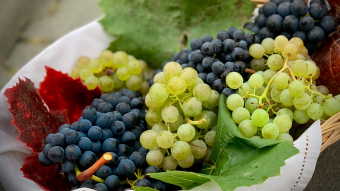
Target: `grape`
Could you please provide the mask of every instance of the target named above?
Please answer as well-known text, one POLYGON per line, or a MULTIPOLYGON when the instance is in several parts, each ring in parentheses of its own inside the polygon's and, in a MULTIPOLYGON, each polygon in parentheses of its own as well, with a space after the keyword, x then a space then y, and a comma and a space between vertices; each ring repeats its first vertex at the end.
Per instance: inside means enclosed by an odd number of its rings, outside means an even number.
POLYGON ((184 124, 180 126, 179 127, 177 131, 177 134, 180 140, 183 141, 189 142, 194 138, 196 134, 196 130, 195 129, 192 125, 187 123, 188 124, 184 124))
POLYGON ((161 117, 159 112, 152 110, 148 110, 146 113, 145 119, 147 123, 151 126, 154 124, 159 123, 161 121, 161 117))
POLYGON ((293 119, 293 113, 290 109, 286 108, 282 108, 275 114, 280 115, 288 115, 289 116, 292 121, 293 119))
POLYGON ((180 76, 180 78, 184 80, 186 84, 187 87, 190 88, 194 87, 194 86, 196 83, 198 76, 197 71, 192 68, 188 67, 189 68, 184 68, 180 76))
POLYGON ((288 39, 284 36, 282 35, 280 35, 276 37, 274 43, 274 50, 277 51, 282 52, 288 43, 288 39))
POLYGON ((266 124, 267 124, 269 120, 269 116, 268 112, 263 109, 257 109, 252 113, 251 118, 252 124, 257 127, 262 127, 266 124))
POLYGON ((263 58, 259 58, 261 59, 253 59, 250 64, 251 64, 251 68, 255 70, 256 71, 262 71, 266 69, 266 60, 263 58))
POLYGON ((140 138, 140 142, 143 147, 147 149, 157 149, 158 147, 157 141, 158 133, 152 130, 146 130, 148 131, 144 131, 141 135, 140 138))
POLYGON ((274 87, 280 90, 285 89, 288 87, 288 83, 290 78, 288 74, 286 73, 281 73, 283 72, 279 73, 278 73, 274 79, 272 84, 273 86, 274 87))
POLYGON ((297 60, 293 62, 290 67, 294 74, 295 75, 299 77, 302 77, 306 75, 308 70, 307 67, 307 65, 305 61, 303 60, 297 60))
POLYGON ((263 74, 264 82, 266 85, 273 76, 274 76, 276 72, 269 69, 265 71, 264 72, 263 74))
POLYGON ((218 92, 214 90, 211 91, 211 96, 209 100, 203 103, 203 105, 205 108, 212 109, 218 106, 219 99, 219 95, 220 96, 218 92))
POLYGON ((165 121, 167 123, 173 123, 177 121, 179 116, 180 115, 178 110, 177 107, 170 105, 171 106, 167 106, 162 109, 161 114, 163 121, 165 121))
POLYGON ((278 137, 278 140, 285 141, 287 141, 293 143, 293 139, 291 135, 288 133, 282 133, 284 134, 280 134, 278 137))
POLYGON ((289 85, 288 89, 291 96, 292 95, 294 97, 300 97, 304 95, 304 90, 305 86, 303 82, 299 80, 295 80, 293 81, 289 84, 289 85))
POLYGON ((190 145, 187 142, 183 141, 177 141, 171 149, 171 153, 172 157, 176 159, 177 161, 184 160, 187 158, 187 157, 192 156, 191 149, 190 145))
POLYGON ((180 160, 177 161, 179 166, 183 168, 189 168, 193 165, 194 161, 194 156, 191 154, 189 155, 185 158, 186 159, 180 160))
POLYGON ((151 129, 152 130, 158 133, 163 132, 161 131, 167 130, 167 127, 162 123, 157 123, 153 125, 151 129))
POLYGON ((277 138, 279 135, 279 128, 276 124, 272 123, 269 123, 267 124, 263 127, 261 131, 262 133, 262 137, 266 139, 277 139, 277 138))
POLYGON ((198 84, 194 87, 193 91, 193 95, 198 99, 203 102, 204 102, 208 101, 211 95, 211 91, 210 87, 207 84, 201 83, 199 84, 198 84))
POLYGON ((305 111, 301 110, 295 110, 294 113, 294 121, 298 123, 299 124, 304 124, 308 122, 309 120, 309 118, 305 111))
POLYGON ((103 76, 99 78, 99 86, 101 90, 105 92, 109 92, 113 90, 113 81, 110 77, 106 76, 103 76))
POLYGON ((269 54, 273 53, 274 49, 274 39, 270 38, 266 38, 262 40, 261 44, 264 49, 266 54, 269 54))
POLYGON ((167 89, 170 94, 175 95, 179 95, 185 92, 186 88, 187 88, 186 86, 186 82, 182 79, 179 77, 174 77, 170 79, 167 85, 167 89))
POLYGON ((165 84, 167 82, 164 75, 164 72, 159 72, 154 76, 153 81, 155 83, 161 83, 165 84))
POLYGON ((204 138, 205 141, 208 146, 212 147, 214 144, 216 135, 216 131, 215 130, 211 130, 207 132, 204 138))
POLYGON ((126 87, 131 90, 136 91, 138 91, 140 89, 143 82, 143 81, 142 77, 136 75, 132 75, 126 82, 126 87))
POLYGON ((249 54, 253 57, 258 59, 263 57, 265 50, 262 46, 261 44, 252 44, 249 49, 249 54))
POLYGON ((245 107, 248 111, 252 113, 254 111, 258 108, 259 105, 258 100, 259 99, 255 98, 251 97, 252 98, 248 98, 245 103, 245 107))
POLYGON ((319 85, 318 87, 317 85, 317 90, 321 93, 325 95, 329 94, 329 91, 327 87, 323 85, 319 85))
POLYGON ((331 116, 338 112, 339 112, 340 107, 340 103, 334 98, 333 97, 331 98, 326 99, 322 106, 323 108, 324 113, 328 116, 331 116))
POLYGON ((167 90, 164 84, 156 83, 151 86, 151 87, 148 94, 150 96, 151 100, 155 101, 160 104, 162 104, 167 100, 169 95, 167 90))
POLYGON ((135 57, 129 56, 129 61, 127 66, 129 73, 129 74, 134 75, 138 75, 142 73, 143 68, 141 62, 134 58, 135 57))
POLYGON ((152 150, 147 153, 146 158, 147 163, 151 166, 160 166, 162 164, 164 157, 163 153, 159 150, 152 150))
MULTIPOLYGON (((193 97, 191 97, 183 103, 183 107, 182 108, 185 116, 190 117, 194 117, 200 115, 202 111, 202 104, 197 98, 193 97)), ((212 101, 214 101, 213 99, 212 101)))
POLYGON ((105 180, 105 184, 108 188, 113 189, 119 186, 120 182, 119 177, 115 175, 112 175, 108 176, 105 180))
POLYGON ((83 69, 79 72, 80 79, 82 80, 86 80, 88 77, 93 76, 92 72, 89 70, 85 68, 83 69))
POLYGON ((313 120, 317 120, 321 119, 324 113, 323 109, 321 105, 317 103, 313 103, 307 108, 306 112, 309 118, 311 118, 313 120))
POLYGON ((176 160, 171 156, 166 156, 168 157, 165 157, 163 161, 162 168, 164 170, 176 170, 178 164, 176 160))
POLYGON ((283 64, 283 58, 278 54, 273 54, 269 56, 267 62, 267 64, 271 70, 276 71, 280 70, 282 68, 283 64))
POLYGON ((117 68, 119 68, 127 65, 129 60, 128 56, 125 52, 121 51, 117 51, 119 52, 115 52, 113 55, 113 65, 117 68))
POLYGON ((272 88, 270 93, 271 99, 272 99, 276 102, 280 102, 280 100, 281 90, 274 88, 272 88))
POLYGON ((232 119, 238 124, 247 119, 250 119, 250 114, 248 110, 247 109, 242 107, 239 107, 233 111, 232 114, 232 119))
POLYGON ((201 115, 195 118, 195 120, 199 120, 202 122, 198 124, 196 124, 196 128, 197 127, 201 129, 208 129, 212 127, 212 126, 216 124, 216 119, 217 117, 215 113, 211 111, 203 111, 201 115))
POLYGON ((303 95, 299 97, 295 97, 293 101, 294 106, 296 109, 303 110, 307 109, 312 102, 312 98, 306 93, 303 94, 303 95))
POLYGON ((96 77, 92 75, 88 77, 84 80, 84 83, 87 87, 89 90, 93 90, 97 88, 96 87, 100 84, 99 83, 98 77, 97 79, 96 77))
POLYGON ((231 72, 227 75, 226 79, 226 83, 228 86, 229 87, 233 89, 238 89, 243 83, 243 79, 241 75, 239 74, 241 73, 235 72, 231 72))
POLYGON ((161 132, 160 132, 158 137, 157 138, 157 143, 160 148, 165 149, 171 148, 173 146, 175 139, 174 135, 171 132, 167 131, 163 131, 161 132))
POLYGON ((280 95, 280 101, 285 107, 289 107, 293 105, 293 97, 291 95, 289 90, 287 89, 286 89, 282 91, 280 95))
POLYGON ((182 115, 179 115, 179 117, 177 121, 173 123, 169 123, 167 124, 170 128, 171 131, 177 131, 178 127, 185 122, 184 121, 184 120, 182 115))
POLYGON ((298 47, 294 44, 289 42, 286 46, 283 51, 283 53, 287 58, 292 59, 296 58, 296 57, 298 53, 298 48, 300 47, 298 47))
POLYGON ((264 83, 264 79, 263 79, 262 75, 261 75, 257 73, 253 74, 252 74, 249 79, 247 83, 248 83, 251 88, 256 89, 262 87, 264 83))
POLYGON ((251 88, 250 88, 248 83, 243 83, 242 85, 238 90, 239 95, 241 95, 243 97, 248 97, 248 94, 252 93, 251 90, 251 88))
POLYGON ((128 69, 125 67, 121 67, 123 68, 119 68, 116 72, 116 74, 119 80, 124 81, 126 81, 130 76, 128 69))
POLYGON ((244 101, 242 97, 238 94, 233 94, 231 95, 230 95, 227 99, 226 103, 228 108, 229 109, 233 111, 239 107, 243 107, 244 105, 244 101))
POLYGON ((166 78, 167 80, 175 76, 179 76, 181 74, 182 70, 182 69, 181 65, 175 62, 169 62, 164 66, 163 71, 165 76, 165 80, 166 78))
POLYGON ((285 133, 289 131, 292 126, 292 120, 289 115, 285 114, 280 114, 282 115, 278 115, 274 118, 273 122, 278 126, 280 133, 285 133))
POLYGON ((192 153, 195 159, 200 159, 204 158, 207 153, 207 149, 208 149, 206 144, 201 140, 197 139, 193 141, 190 144, 192 153))
POLYGON ((252 120, 247 120, 249 119, 242 121, 239 125, 240 130, 241 132, 244 136, 249 138, 255 136, 257 132, 257 127, 253 125, 252 120))

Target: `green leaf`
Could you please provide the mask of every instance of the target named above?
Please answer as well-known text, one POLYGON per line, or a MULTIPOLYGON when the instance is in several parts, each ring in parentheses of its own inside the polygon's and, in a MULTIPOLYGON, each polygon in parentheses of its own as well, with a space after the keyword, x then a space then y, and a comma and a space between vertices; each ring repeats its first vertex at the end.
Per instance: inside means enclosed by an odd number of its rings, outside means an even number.
POLYGON ((159 190, 148 187, 141 187, 137 186, 133 188, 134 190, 135 191, 157 191, 159 190))
POLYGON ((110 50, 123 50, 141 59, 143 59, 155 67, 159 66, 168 59, 176 52, 187 45, 187 41, 205 35, 216 35, 217 32, 231 26, 240 27, 245 23, 251 15, 255 5, 248 0, 173 0, 169 1, 151 0, 100 0, 100 5, 105 15, 105 17, 100 21, 105 30, 116 38, 110 46, 110 50))

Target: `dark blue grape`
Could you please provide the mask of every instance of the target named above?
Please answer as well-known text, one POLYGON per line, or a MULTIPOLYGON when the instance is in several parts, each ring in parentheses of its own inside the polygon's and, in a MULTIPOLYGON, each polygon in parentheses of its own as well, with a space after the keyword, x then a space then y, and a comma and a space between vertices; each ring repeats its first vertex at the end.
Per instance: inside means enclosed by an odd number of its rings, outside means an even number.
POLYGON ((200 72, 204 72, 204 68, 201 64, 197 64, 196 67, 197 72, 202 73, 200 72))
POLYGON ((275 3, 270 2, 265 4, 264 3, 263 10, 263 14, 268 17, 269 16, 276 13, 277 7, 275 3))
POLYGON ((92 126, 92 124, 90 120, 81 118, 79 121, 79 124, 78 122, 79 127, 78 129, 83 132, 86 133, 87 133, 88 129, 92 126))
POLYGON ((199 50, 203 43, 204 42, 200 39, 194 39, 190 42, 190 46, 192 50, 199 50))
POLYGON ((75 168, 75 167, 74 163, 69 161, 65 161, 62 165, 61 168, 62 172, 67 173, 69 173, 74 172, 75 168))
POLYGON ((133 163, 134 161, 135 166, 138 168, 140 168, 144 166, 146 161, 145 160, 145 156, 144 154, 137 151, 134 151, 129 157, 129 158, 133 163))
POLYGON ((290 6, 291 6, 290 2, 283 2, 280 4, 279 5, 277 9, 278 14, 282 16, 283 17, 288 16, 290 13, 290 6))
POLYGON ((145 174, 154 173, 161 172, 161 171, 158 167, 152 166, 148 166, 144 171, 145 174))
POLYGON ((227 97, 235 92, 231 89, 229 88, 224 88, 222 92, 222 94, 226 96, 227 97))
POLYGON ((223 83, 221 79, 216 79, 213 83, 213 85, 212 85, 215 90, 219 91, 219 92, 223 90, 224 87, 223 83))
POLYGON ((140 127, 136 128, 138 127, 135 128, 130 131, 137 137, 141 137, 140 136, 144 130, 144 129, 140 127))
POLYGON ((114 120, 114 117, 112 113, 110 111, 109 113, 105 113, 98 116, 96 121, 96 125, 101 127, 104 128, 110 128, 114 120))
POLYGON ((215 61, 212 65, 211 69, 213 70, 211 71, 217 75, 221 74, 221 72, 222 74, 224 70, 224 66, 223 63, 219 61, 215 61))
POLYGON ((122 96, 118 98, 118 103, 125 103, 129 104, 130 102, 130 98, 127 96, 122 96))
POLYGON ((223 41, 223 50, 226 52, 230 52, 235 48, 236 44, 234 40, 230 39, 227 39, 223 41))
POLYGON ((111 153, 112 157, 112 161, 111 159, 107 164, 107 165, 112 166, 116 165, 118 161, 118 155, 114 152, 108 152, 111 153))
POLYGON ((111 128, 113 135, 116 136, 122 135, 125 131, 125 124, 121 121, 115 121, 111 128))
POLYGON ((98 142, 93 142, 93 144, 92 151, 96 153, 100 153, 102 150, 102 145, 100 141, 96 141, 98 142))
POLYGON ((113 136, 111 129, 104 129, 102 130, 103 132, 102 140, 104 140, 108 138, 112 138, 113 136))
POLYGON ((64 149, 62 147, 58 146, 55 146, 51 147, 48 151, 47 158, 54 163, 59 163, 63 162, 64 158, 64 149))
POLYGON ((125 159, 121 160, 117 166, 116 171, 116 172, 119 176, 128 177, 134 176, 134 171, 135 173, 136 168, 135 164, 130 160, 128 159, 125 159))
POLYGON ((239 43, 238 41, 238 47, 245 49, 248 49, 248 45, 247 41, 243 40, 242 39, 239 43))
POLYGON ((202 66, 206 69, 210 68, 213 62, 214 62, 214 58, 210 57, 204 57, 204 59, 202 61, 202 66))
POLYGON ((113 189, 119 186, 120 185, 120 181, 118 176, 114 175, 112 175, 108 176, 105 180, 105 182, 104 182, 106 186, 110 189, 113 189))
POLYGON ((93 189, 94 187, 93 183, 94 185, 94 181, 90 180, 87 180, 83 182, 80 187, 83 188, 88 188, 93 189))
POLYGON ((148 179, 145 178, 137 180, 136 185, 138 187, 150 187, 151 185, 151 183, 148 179))
POLYGON ((186 63, 190 60, 188 60, 188 56, 190 51, 186 49, 182 50, 179 56, 179 58, 180 62, 185 63, 186 63))
POLYGON ((209 35, 206 35, 201 38, 201 39, 203 43, 212 41, 213 39, 213 37, 209 35))
POLYGON ((86 134, 82 132, 78 131, 78 133, 77 131, 79 139, 83 137, 87 137, 87 134, 86 134))
POLYGON ((79 160, 79 164, 83 167, 88 167, 94 163, 94 161, 95 163, 97 159, 96 158, 96 154, 94 152, 90 151, 85 151, 82 155, 79 160))
POLYGON ((246 57, 245 50, 241 49, 243 48, 236 47, 232 52, 232 55, 235 60, 244 60, 246 57))
POLYGON ((300 0, 302 1, 298 0, 296 0, 292 2, 290 9, 292 14, 296 16, 302 16, 306 15, 307 11, 307 7, 305 3, 303 2, 305 1, 300 0))
POLYGON ((131 131, 125 131, 120 140, 122 141, 120 142, 127 144, 135 141, 137 138, 131 131))
POLYGON ((327 12, 327 8, 324 6, 323 6, 319 3, 311 3, 309 9, 309 14, 315 19, 320 19, 324 16, 325 16, 327 12))
POLYGON ((118 154, 122 156, 128 156, 130 151, 129 145, 128 147, 126 144, 119 144, 118 147, 118 154))
POLYGON ((143 147, 140 147, 138 150, 138 152, 144 155, 145 157, 148 151, 148 150, 143 147))
POLYGON ((271 31, 275 32, 279 32, 281 29, 283 19, 280 15, 276 14, 274 14, 269 17, 268 18, 266 22, 266 27, 271 31))
POLYGON ((53 146, 49 144, 47 144, 43 147, 43 151, 42 151, 47 157, 48 150, 53 146))
POLYGON ((335 17, 329 16, 325 16, 321 19, 320 26, 323 28, 326 33, 330 33, 334 31, 336 26, 336 22, 334 18, 335 17))
POLYGON ((293 15, 289 15, 284 18, 283 24, 282 27, 283 25, 283 30, 289 32, 294 32, 298 30, 299 25, 299 21, 297 17, 293 15))
POLYGON ((246 68, 246 63, 242 61, 236 61, 233 70, 234 68, 234 71, 239 69, 237 69, 239 66, 240 69, 239 70, 240 72, 245 70, 246 68))
POLYGON ((95 190, 98 191, 108 191, 108 190, 107 186, 103 183, 97 183, 95 186, 95 190))
POLYGON ((195 50, 190 53, 188 58, 190 62, 197 63, 201 62, 203 58, 203 56, 200 50, 195 50))
POLYGON ((125 114, 124 114, 122 118, 123 121, 125 125, 126 129, 130 129, 132 128, 137 117, 136 117, 134 113, 130 112, 125 114))
POLYGON ((81 138, 80 139, 80 140, 78 144, 79 148, 80 148, 85 151, 88 150, 92 150, 93 146, 93 144, 91 140, 87 137, 83 137, 81 138))
MULTIPOLYGON (((210 42, 205 42, 201 47, 201 52, 205 55, 206 55, 210 56, 214 54, 214 45, 210 42)), ((202 58, 203 60, 203 55, 202 58)))
POLYGON ((122 114, 121 113, 117 111, 113 111, 112 113, 113 113, 114 118, 115 122, 117 120, 122 120, 122 114))
POLYGON ((222 51, 222 45, 223 47, 222 42, 222 41, 218 39, 213 39, 215 40, 211 40, 213 41, 211 42, 214 50, 214 54, 215 52, 216 54, 222 51))
POLYGON ((64 130, 65 129, 69 129, 71 126, 68 124, 64 124, 60 126, 58 130, 60 132, 64 130))
POLYGON ((46 156, 44 153, 45 152, 40 152, 38 155, 38 159, 42 164, 47 165, 51 165, 52 163, 46 156))
POLYGON ((255 23, 258 27, 262 27, 265 26, 267 17, 265 15, 261 14, 259 14, 255 19, 255 23))
POLYGON ((208 84, 212 84, 217 78, 217 76, 212 72, 210 73, 208 73, 206 79, 206 80, 208 84))
POLYGON ((65 155, 66 159, 71 160, 69 161, 74 161, 79 159, 82 153, 80 149, 77 145, 68 145, 65 149, 65 155))
POLYGON ((220 31, 219 33, 218 31, 217 38, 222 41, 223 41, 228 38, 230 37, 227 31, 220 31))
POLYGON ((101 139, 103 135, 102 129, 100 127, 96 126, 92 126, 89 130, 88 133, 88 137, 93 141, 97 141, 101 139))
POLYGON ((139 98, 134 98, 132 99, 130 105, 132 106, 130 107, 137 108, 141 108, 143 106, 143 102, 142 98, 141 98, 137 97, 139 98))
POLYGON ((112 174, 112 170, 109 166, 105 165, 101 166, 96 172, 95 175, 101 178, 105 178, 104 179, 110 175, 112 174))
POLYGON ((121 113, 122 114, 128 113, 131 109, 129 105, 130 104, 124 103, 118 103, 116 106, 115 110, 121 113))
POLYGON ((67 175, 67 179, 69 183, 73 186, 80 184, 79 183, 77 179, 76 178, 75 174, 69 173, 67 175))
POLYGON ((116 96, 116 94, 102 94, 101 96, 101 100, 102 99, 107 102, 111 104, 113 106, 115 106, 118 102, 119 96, 116 96))
POLYGON ((70 144, 78 144, 80 137, 78 136, 78 132, 74 130, 70 130, 66 132, 65 135, 65 143, 69 145, 70 144))
POLYGON ((96 106, 97 110, 97 111, 105 113, 109 112, 113 110, 113 106, 109 103, 102 101, 104 102, 99 103, 97 107, 96 106))
POLYGON ((46 143, 51 145, 52 146, 63 146, 65 143, 65 138, 64 134, 60 133, 57 133, 53 134, 48 134, 47 138, 46 139, 46 143))
POLYGON ((95 123, 96 119, 97 115, 96 117, 96 112, 95 108, 91 107, 86 107, 83 111, 82 117, 85 119, 87 119, 93 123, 95 123))
POLYGON ((235 30, 237 31, 234 31, 233 35, 233 39, 238 42, 238 41, 243 40, 244 40, 244 32, 240 30, 235 30))
POLYGON ((299 24, 299 26, 300 30, 305 31, 310 31, 314 26, 315 22, 313 18, 309 16, 305 16, 301 18, 299 24))
POLYGON ((294 33, 293 36, 293 37, 297 37, 301 39, 305 42, 306 42, 307 38, 305 33, 301 31, 298 31, 294 33))
POLYGON ((160 191, 165 191, 166 189, 166 184, 160 181, 156 181, 152 183, 151 187, 160 191))
POLYGON ((102 145, 102 151, 105 152, 115 152, 117 151, 117 147, 118 143, 117 139, 113 138, 109 138, 105 140, 102 145))
POLYGON ((323 29, 321 27, 315 26, 312 30, 308 32, 308 40, 312 42, 318 42, 324 39, 325 37, 325 33, 323 29))

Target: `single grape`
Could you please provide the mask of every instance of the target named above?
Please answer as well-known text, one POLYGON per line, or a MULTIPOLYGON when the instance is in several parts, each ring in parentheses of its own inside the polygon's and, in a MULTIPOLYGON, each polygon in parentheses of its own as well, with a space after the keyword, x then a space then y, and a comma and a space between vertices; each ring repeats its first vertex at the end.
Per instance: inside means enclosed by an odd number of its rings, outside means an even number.
POLYGON ((170 105, 165 107, 164 107, 161 112, 161 116, 164 122, 165 121, 167 123, 173 123, 177 121, 179 116, 180 115, 178 110, 177 107, 170 105))
POLYGON ((81 70, 80 69, 79 75, 81 80, 83 80, 83 81, 87 79, 88 77, 93 76, 93 73, 89 70, 85 68, 81 70))
POLYGON ((278 73, 274 79, 272 85, 274 87, 281 90, 284 89, 286 89, 288 86, 289 80, 290 78, 288 74, 286 73, 280 72, 282 73, 278 73))
POLYGON ((320 104, 316 103, 312 103, 307 109, 306 112, 309 118, 310 118, 315 121, 321 119, 324 113, 323 108, 320 104))
POLYGON ((291 109, 286 108, 282 108, 275 114, 280 115, 288 115, 289 116, 292 121, 293 119, 293 111, 289 110, 291 109))
POLYGON ((282 115, 277 115, 274 119, 273 121, 275 125, 276 124, 279 127, 280 133, 284 133, 289 132, 289 131, 292 126, 292 120, 289 115, 285 114, 280 114, 282 115))
POLYGON ((126 87, 131 90, 136 91, 140 90, 143 82, 143 80, 141 76, 133 75, 126 81, 126 87))
POLYGON ((268 139, 277 139, 278 135, 279 137, 280 130, 279 132, 279 127, 274 123, 269 123, 267 124, 263 127, 261 131, 262 133, 262 137, 268 139))
POLYGON ((184 160, 187 158, 187 157, 192 156, 191 149, 190 145, 187 142, 183 141, 177 141, 171 149, 171 153, 172 157, 176 159, 177 161, 184 160))
POLYGON ((264 49, 266 54, 270 54, 273 53, 275 45, 274 44, 274 39, 270 38, 266 38, 262 40, 261 44, 264 49))
POLYGON ((160 112, 159 112, 152 110, 148 110, 146 113, 145 119, 147 123, 151 126, 155 124, 160 122, 161 121, 161 117, 160 112))
POLYGON ((153 125, 151 129, 152 130, 158 133, 158 134, 163 131, 167 130, 167 126, 166 128, 165 124, 161 123, 157 123, 153 125))
POLYGON ((176 62, 169 62, 164 66, 163 70, 165 77, 166 81, 167 80, 175 76, 179 76, 181 74, 182 70, 182 68, 180 64, 176 62))
POLYGON ((267 66, 266 65, 266 60, 263 58, 259 58, 261 59, 254 59, 250 62, 251 68, 255 70, 256 71, 261 71, 265 70, 267 66))
POLYGON ((233 111, 239 107, 243 107, 244 105, 244 101, 242 97, 238 94, 234 94, 230 95, 227 99, 226 103, 229 110, 230 109, 232 111, 233 111))
POLYGON ((331 116, 340 111, 340 104, 336 99, 332 97, 333 98, 329 98, 325 100, 322 106, 323 108, 324 113, 328 116, 331 116))
POLYGON ((204 158, 207 153, 207 148, 208 150, 207 146, 204 141, 197 139, 191 142, 190 143, 192 153, 195 159, 200 159, 204 158))
POLYGON ((119 68, 116 72, 116 74, 119 80, 123 81, 127 81, 125 80, 129 79, 130 75, 127 67, 121 67, 123 68, 119 68))
POLYGON ((266 124, 267 124, 269 120, 269 116, 268 112, 263 109, 257 109, 252 113, 251 118, 252 124, 257 127, 262 127, 266 124))
POLYGON ((269 56, 267 62, 268 67, 272 70, 275 71, 277 71, 281 69, 283 65, 283 61, 284 62, 282 57, 278 54, 273 54, 269 56))
POLYGON ((316 87, 318 89, 316 90, 325 95, 329 94, 329 90, 326 86, 322 85, 320 85, 316 87))
POLYGON ((280 101, 285 107, 289 107, 293 105, 293 97, 291 95, 289 90, 287 89, 286 89, 282 91, 280 95, 280 101))
POLYGON ((199 84, 198 84, 194 87, 193 92, 194 97, 195 97, 201 101, 204 102, 208 101, 211 95, 211 91, 210 87, 207 84, 201 83, 199 84))
POLYGON ((250 119, 250 114, 248 110, 246 108, 242 107, 239 107, 235 109, 232 113, 232 119, 238 124, 247 119, 250 119))
POLYGON ((156 166, 156 167, 161 165, 163 161, 164 157, 164 155, 161 150, 152 150, 147 153, 146 158, 147 163, 151 166, 156 166))
POLYGON ((288 42, 288 43, 284 49, 283 51, 283 55, 284 55, 290 59, 292 59, 296 58, 296 55, 297 57, 299 47, 297 46, 293 43, 288 42))
POLYGON ((304 124, 308 122, 309 120, 309 118, 305 111, 301 110, 295 110, 294 113, 294 117, 293 117, 295 122, 299 124, 304 124))
POLYGON ((274 50, 278 52, 282 52, 288 43, 288 41, 287 37, 283 36, 284 35, 280 35, 276 37, 274 43, 274 50))
POLYGON ((171 148, 173 146, 175 139, 174 135, 169 131, 164 131, 160 132, 158 137, 157 138, 157 143, 160 148, 165 149, 171 148))
POLYGON ((248 96, 251 92, 252 94, 251 89, 248 83, 243 83, 242 85, 238 90, 239 95, 241 95, 243 97, 248 97, 248 96))
POLYGON ((192 154, 188 155, 185 159, 181 160, 179 160, 177 161, 179 166, 183 168, 191 168, 189 167, 193 166, 194 162, 194 156, 192 154))
POLYGON ((169 81, 167 85, 167 89, 170 94, 175 95, 180 95, 180 94, 184 93, 187 87, 186 86, 186 82, 182 79, 179 77, 172 77, 169 81))
POLYGON ((142 73, 143 69, 141 61, 138 60, 131 56, 129 56, 129 61, 127 67, 130 74, 135 75, 140 75, 142 73))
POLYGON ((203 103, 204 108, 211 109, 213 109, 218 106, 219 98, 220 94, 215 90, 212 90, 211 92, 210 99, 207 101, 203 103))
POLYGON ((276 72, 272 70, 268 69, 269 70, 265 70, 263 74, 264 83, 267 84, 271 78, 275 75, 276 72))
POLYGON ((255 136, 257 132, 257 127, 253 125, 252 120, 245 120, 243 121, 239 124, 239 126, 240 130, 243 135, 248 138, 255 136))
POLYGON ((257 109, 259 105, 258 100, 259 99, 255 98, 251 97, 252 98, 248 98, 245 103, 245 108, 251 113, 257 109))
POLYGON ((272 99, 276 102, 280 103, 280 96, 282 91, 276 88, 272 88, 270 92, 271 99, 272 99))
POLYGON ((125 52, 121 51, 118 51, 114 53, 113 56, 113 65, 116 67, 114 68, 119 68, 127 65, 129 60, 128 56, 125 52))
POLYGON ((165 85, 158 83, 156 83, 151 86, 151 87, 148 94, 150 96, 151 100, 155 101, 161 105, 168 99, 169 94, 167 90, 165 85))
POLYGON ((249 84, 250 88, 256 89, 262 87, 264 83, 264 81, 263 76, 257 73, 253 74, 252 74, 249 79, 247 83, 249 84))
POLYGON ((303 95, 299 97, 295 97, 293 100, 294 107, 299 110, 304 110, 308 108, 312 102, 313 101, 311 97, 312 96, 310 96, 306 93, 303 94, 303 95))
POLYGON ((160 83, 164 84, 167 83, 166 78, 165 80, 164 72, 158 72, 153 78, 153 82, 156 83, 160 83))
POLYGON ((180 76, 180 78, 184 80, 186 84, 187 87, 190 88, 194 87, 195 86, 197 81, 198 75, 196 70, 190 67, 186 67, 188 68, 184 68, 180 76))
POLYGON ((229 87, 233 89, 238 89, 243 83, 243 78, 240 73, 236 72, 230 72, 226 77, 226 83, 228 86, 229 87))
POLYGON ((177 134, 180 140, 183 141, 189 142, 195 137, 196 133, 196 131, 194 127, 190 124, 186 123, 187 124, 184 124, 180 126, 179 127, 177 131, 177 134))
MULTIPOLYGON (((183 103, 183 107, 182 108, 185 116, 190 117, 194 117, 200 115, 202 111, 202 104, 197 98, 193 97, 192 97, 188 99, 183 103)), ((213 99, 212 101, 214 101, 213 99)))
POLYGON ((292 62, 290 67, 294 74, 295 75, 299 77, 302 77, 306 75, 308 71, 307 65, 305 61, 303 60, 297 60, 293 62, 292 62))
POLYGON ((163 100, 157 99, 154 97, 153 97, 149 94, 148 93, 145 97, 145 105, 150 109, 159 110, 159 108, 161 108, 164 104, 163 100))
POLYGON ((140 142, 143 147, 147 149, 157 149, 158 147, 157 141, 158 133, 156 131, 150 130, 146 130, 148 131, 144 131, 141 135, 140 138, 140 142))
POLYGON ((249 49, 249 54, 253 57, 258 59, 263 57, 265 50, 261 44, 260 44, 254 43, 256 44, 252 44, 249 49))
POLYGON ((164 158, 162 166, 162 169, 166 171, 169 170, 175 170, 177 168, 178 164, 176 160, 171 156, 168 156, 164 158))
POLYGON ((278 140, 285 141, 287 141, 293 143, 293 137, 288 133, 283 133, 278 136, 278 140))
POLYGON ((212 130, 208 131, 204 137, 204 139, 207 145, 211 147, 214 145, 216 135, 216 131, 215 130, 212 130))
POLYGON ((289 85, 288 89, 291 96, 292 95, 294 97, 298 97, 303 96, 305 89, 304 91, 305 86, 304 82, 300 80, 296 80, 292 81, 289 85))
POLYGON ((98 78, 92 75, 88 77, 84 80, 84 83, 89 90, 93 90, 96 89, 99 84, 99 82, 98 78))

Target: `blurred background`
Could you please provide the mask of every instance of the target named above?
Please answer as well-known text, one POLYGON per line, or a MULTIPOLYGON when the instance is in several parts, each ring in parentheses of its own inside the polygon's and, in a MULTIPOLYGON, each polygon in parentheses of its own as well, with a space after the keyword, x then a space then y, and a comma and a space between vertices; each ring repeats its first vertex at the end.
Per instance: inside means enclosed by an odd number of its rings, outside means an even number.
MULTIPOLYGON (((0 68, 0 87, 2 87, 16 71, 38 53, 60 37, 76 28, 96 19, 100 17, 101 13, 96 0, 0 0, 0 68)), ((309 184, 305 191, 340 191, 340 141, 323 152, 320 157, 313 178, 309 184)), ((0 184, 0 191, 4 191, 3 190, 0 184)))

